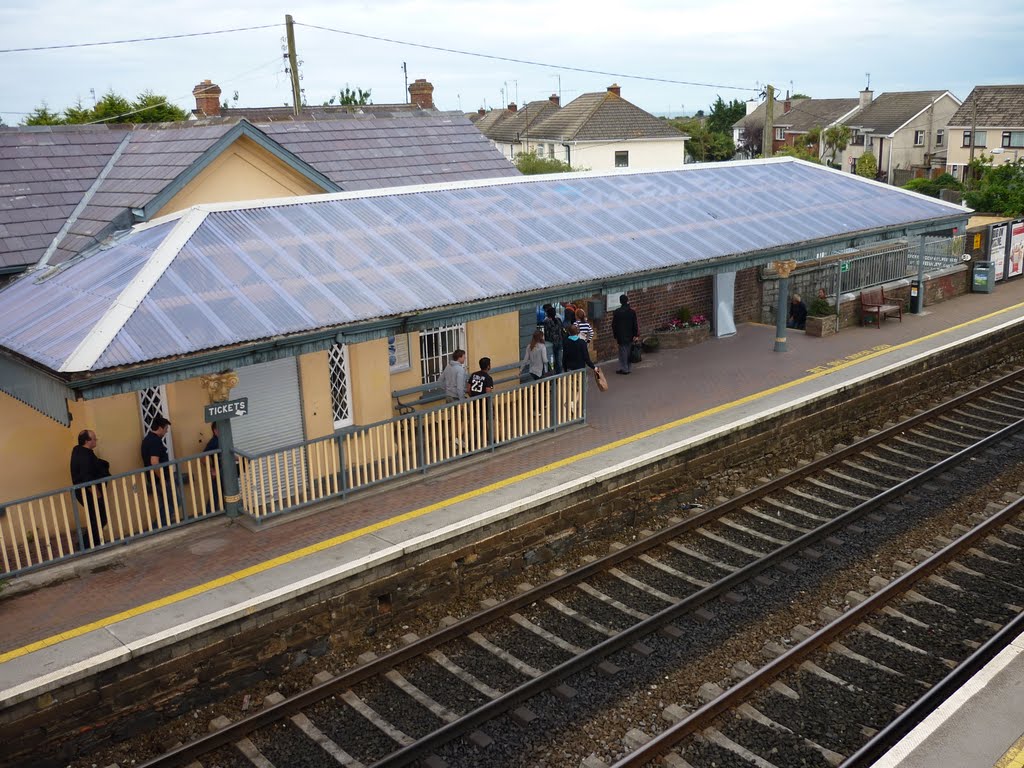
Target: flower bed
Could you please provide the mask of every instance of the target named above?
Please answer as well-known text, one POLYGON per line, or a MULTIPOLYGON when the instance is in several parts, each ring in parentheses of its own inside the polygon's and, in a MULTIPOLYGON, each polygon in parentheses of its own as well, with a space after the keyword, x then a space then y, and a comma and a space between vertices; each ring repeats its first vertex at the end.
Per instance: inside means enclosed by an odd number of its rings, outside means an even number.
POLYGON ((705 322, 698 325, 657 328, 654 333, 658 340, 660 349, 677 349, 708 340, 710 333, 710 325, 705 322))

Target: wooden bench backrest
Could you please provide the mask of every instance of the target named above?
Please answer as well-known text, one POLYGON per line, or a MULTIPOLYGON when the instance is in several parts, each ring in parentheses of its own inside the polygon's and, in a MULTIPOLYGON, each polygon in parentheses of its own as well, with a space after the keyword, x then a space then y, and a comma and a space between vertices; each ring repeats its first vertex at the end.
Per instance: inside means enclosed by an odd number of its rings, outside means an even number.
POLYGON ((874 287, 862 291, 860 295, 861 305, 880 305, 885 303, 883 289, 880 287, 874 287))

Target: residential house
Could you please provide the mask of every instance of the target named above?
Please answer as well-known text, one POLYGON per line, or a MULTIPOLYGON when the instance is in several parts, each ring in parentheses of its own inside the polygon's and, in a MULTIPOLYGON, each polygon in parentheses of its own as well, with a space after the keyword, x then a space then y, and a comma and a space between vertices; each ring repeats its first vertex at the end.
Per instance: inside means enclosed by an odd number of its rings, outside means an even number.
MULTIPOLYGON (((600 358, 614 357, 608 310, 628 291, 646 329, 665 322, 685 303, 696 313, 742 322, 760 318, 759 269, 774 259, 797 258, 966 224, 968 210, 790 158, 690 165, 676 170, 584 173, 482 180, 227 203, 197 203, 138 225, 63 263, 20 275, 0 291, 0 503, 68 485, 67 458, 79 429, 95 429, 114 474, 139 467, 139 443, 153 414, 164 413, 172 420, 173 452, 180 458, 198 453, 210 434, 202 412, 207 400, 201 376, 232 369, 240 379, 231 396, 249 398, 250 414, 233 422, 235 445, 253 454, 388 420, 395 415, 392 392, 435 380, 454 348, 467 349, 471 361, 488 354, 496 366, 517 363, 540 304, 562 300, 592 301, 600 358)), ((295 183, 315 184, 295 166, 295 183)), ((362 459, 346 453, 349 468, 362 459)))
POLYGON ((1015 162, 1024 157, 1024 85, 996 85, 992 86, 976 86, 956 112, 949 118, 947 130, 948 135, 946 163, 946 170, 960 180, 965 180, 970 160, 980 158, 983 153, 997 164, 1015 162))
POLYGON ((306 112, 304 120, 270 118, 257 125, 242 117, 222 117, 208 101, 212 93, 209 82, 196 85, 198 111, 214 115, 197 121, 160 124, 22 127, 0 129, 0 278, 37 265, 57 264, 101 243, 112 234, 199 203, 274 198, 325 192, 520 175, 463 116, 422 108, 399 114, 352 114, 333 112, 321 119, 319 109, 306 112))
POLYGON ((548 99, 533 101, 520 108, 514 103, 510 103, 506 110, 491 110, 499 114, 489 122, 484 122, 484 118, 476 122, 476 127, 490 139, 506 158, 512 161, 522 152, 534 153, 542 157, 555 158, 555 145, 545 140, 536 138, 538 126, 549 117, 560 110, 559 96, 552 94, 548 99))
POLYGON ((944 169, 948 142, 947 123, 960 106, 960 101, 948 91, 940 90, 905 92, 887 92, 874 99, 870 90, 861 91, 861 106, 855 113, 840 122, 851 129, 851 140, 846 150, 836 154, 833 165, 855 173, 857 159, 869 150, 876 156, 879 178, 901 186, 916 175, 930 175, 932 168, 944 169))
POLYGON ((605 92, 583 94, 562 108, 542 107, 544 113, 539 120, 520 120, 513 111, 503 110, 504 114, 487 123, 481 118, 475 125, 497 145, 507 145, 504 153, 530 151, 565 162, 575 168, 603 171, 619 168, 646 169, 677 168, 684 164, 686 136, 660 119, 622 98, 620 86, 612 84, 605 92), (509 130, 505 126, 521 126, 521 131, 509 130))
MULTIPOLYGON (((829 127, 838 123, 858 109, 858 99, 792 99, 788 98, 774 101, 773 110, 773 121, 772 152, 777 152, 786 147, 794 146, 798 137, 806 136, 812 129, 829 127)), ((765 124, 767 105, 764 101, 733 125, 735 142, 741 149, 751 134, 761 133, 765 124)), ((754 147, 744 154, 760 154, 760 147, 754 147)), ((809 146, 815 154, 820 151, 816 142, 809 146)))

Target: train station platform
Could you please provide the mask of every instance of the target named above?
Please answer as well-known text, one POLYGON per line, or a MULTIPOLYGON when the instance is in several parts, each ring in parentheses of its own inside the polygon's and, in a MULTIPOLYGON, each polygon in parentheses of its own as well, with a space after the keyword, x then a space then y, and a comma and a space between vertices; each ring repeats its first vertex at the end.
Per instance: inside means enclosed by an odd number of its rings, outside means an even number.
MULTIPOLYGON (((256 530, 222 516, 11 581, 0 601, 0 707, 11 705, 216 626, 251 614, 440 541, 675 453, 714 434, 736 430, 771 415, 982 335, 1024 322, 1024 280, 998 285, 993 294, 969 294, 926 308, 925 313, 886 320, 881 327, 851 327, 824 339, 789 331, 787 352, 773 352, 775 328, 747 323, 733 336, 647 355, 629 377, 611 375, 608 393, 591 392, 587 425, 471 461, 467 465, 350 497, 334 507, 256 530)), ((618 366, 610 361, 602 366, 610 374, 618 366)))

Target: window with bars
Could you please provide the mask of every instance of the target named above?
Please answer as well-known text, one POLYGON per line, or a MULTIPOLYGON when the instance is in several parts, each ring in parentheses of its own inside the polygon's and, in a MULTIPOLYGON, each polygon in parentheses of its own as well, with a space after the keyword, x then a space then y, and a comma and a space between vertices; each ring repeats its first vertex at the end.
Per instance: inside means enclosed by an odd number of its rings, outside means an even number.
POLYGON ((432 329, 421 331, 420 339, 421 381, 425 384, 437 381, 455 349, 466 349, 465 334, 465 326, 460 324, 455 326, 444 326, 432 329))
POLYGON ((335 429, 351 426, 354 422, 351 392, 349 367, 347 357, 347 345, 334 344, 330 350, 328 359, 330 380, 333 420, 335 429))
MULTIPOLYGON (((169 418, 166 389, 164 385, 143 389, 139 393, 140 417, 142 425, 142 432, 144 436, 149 432, 153 419, 157 416, 163 416, 169 418)), ((170 460, 174 460, 175 456, 170 430, 162 437, 170 460)))

